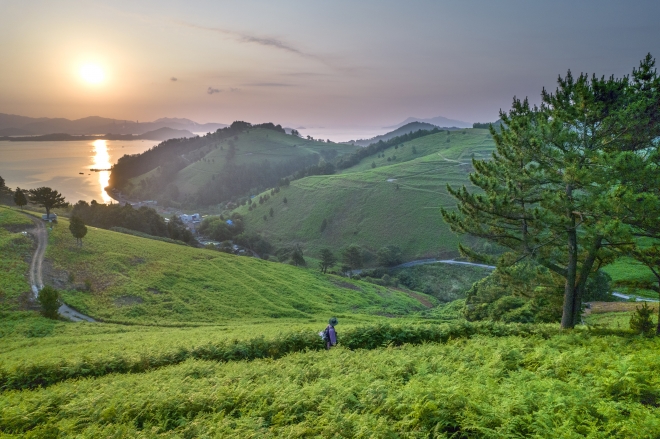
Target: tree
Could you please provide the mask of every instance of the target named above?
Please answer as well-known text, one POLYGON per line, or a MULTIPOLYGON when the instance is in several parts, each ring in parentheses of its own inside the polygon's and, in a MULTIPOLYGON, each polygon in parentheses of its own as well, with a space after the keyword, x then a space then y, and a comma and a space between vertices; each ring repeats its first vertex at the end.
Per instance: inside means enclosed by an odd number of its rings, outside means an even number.
POLYGON ((320 233, 323 233, 326 228, 328 223, 327 221, 328 220, 324 218, 321 224, 320 229, 320 233))
POLYGON ((28 202, 26 197, 24 191, 17 187, 13 197, 14 201, 15 204, 21 208, 22 211, 23 207, 23 206, 27 205, 28 202))
POLYGON ((58 319, 58 311, 60 304, 59 296, 59 292, 52 287, 47 285, 39 291, 37 299, 41 306, 41 312, 43 316, 52 319, 58 319))
POLYGON ((29 189, 29 197, 30 201, 46 209, 46 213, 48 218, 50 217, 50 210, 54 208, 68 207, 68 203, 65 201, 65 197, 59 192, 48 187, 39 187, 38 189, 29 189))
POLYGON ((345 266, 349 267, 351 274, 353 270, 362 268, 363 264, 362 249, 358 245, 352 244, 342 252, 342 261, 345 266))
POLYGON ((328 268, 330 268, 336 264, 337 260, 336 256, 332 253, 330 249, 326 248, 320 250, 320 255, 321 261, 318 263, 322 273, 326 273, 328 268))
POLYGON ((274 211, 272 207, 271 206, 269 213, 269 214, 272 218, 274 215, 274 211))
POLYGON ((286 197, 283 198, 283 203, 286 204, 288 203, 288 201, 286 197))
POLYGON ((293 250, 291 256, 291 261, 293 265, 298 266, 306 266, 306 262, 303 255, 303 252, 300 246, 296 246, 293 250))
MULTIPOLYGON (((616 160, 621 152, 651 144, 658 133, 648 127, 649 121, 635 112, 654 107, 646 102, 648 96, 637 93, 627 77, 622 79, 589 77, 584 74, 575 79, 570 72, 563 78, 559 78, 556 93, 542 92, 542 106, 531 108, 528 102, 515 99, 510 114, 502 113, 502 125, 498 131, 490 127, 497 148, 491 161, 472 160, 475 171, 469 178, 484 193, 471 193, 465 188, 448 190, 458 201, 458 212, 442 211, 443 216, 454 231, 480 237, 496 243, 509 251, 499 260, 498 265, 509 265, 528 258, 565 278, 561 328, 572 328, 580 319, 582 299, 586 284, 591 274, 614 259, 613 249, 630 244, 630 233, 622 221, 613 217, 609 203, 619 184, 611 177, 611 162, 616 160)), ((461 251, 471 257, 484 260, 489 258, 461 245, 461 251)), ((645 78, 646 84, 641 89, 654 88, 651 79, 645 78)), ((652 61, 647 56, 646 65, 652 61)))
POLYGON ((649 308, 646 302, 644 302, 641 308, 637 307, 635 313, 633 313, 630 319, 630 329, 639 334, 652 337, 653 333, 653 326, 652 315, 654 310, 653 308, 649 308))
POLYGON ((398 246, 391 245, 380 248, 377 253, 377 258, 378 264, 382 266, 389 267, 399 265, 402 261, 402 251, 398 246))
POLYGON ((72 216, 70 220, 69 229, 71 233, 76 239, 77 243, 82 247, 82 240, 86 235, 88 230, 86 226, 81 218, 77 216, 72 216))

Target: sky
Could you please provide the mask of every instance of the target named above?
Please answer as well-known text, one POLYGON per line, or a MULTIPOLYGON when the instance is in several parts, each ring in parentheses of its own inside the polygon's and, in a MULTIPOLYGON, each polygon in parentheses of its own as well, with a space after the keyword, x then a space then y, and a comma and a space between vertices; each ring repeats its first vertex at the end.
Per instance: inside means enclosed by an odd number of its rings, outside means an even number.
POLYGON ((508 110, 514 95, 538 102, 542 87, 554 89, 558 75, 571 71, 621 76, 629 73, 647 53, 660 57, 660 2, 656 0, 609 1, 605 0, 450 0, 270 1, 65 0, 0 0, 0 112, 37 117, 81 118, 92 115, 149 122, 161 117, 185 117, 199 122, 268 121, 292 127, 385 127, 411 117, 427 118, 439 116, 471 122, 496 120, 500 109, 508 110), (101 71, 102 80, 82 77, 81 68, 101 71))

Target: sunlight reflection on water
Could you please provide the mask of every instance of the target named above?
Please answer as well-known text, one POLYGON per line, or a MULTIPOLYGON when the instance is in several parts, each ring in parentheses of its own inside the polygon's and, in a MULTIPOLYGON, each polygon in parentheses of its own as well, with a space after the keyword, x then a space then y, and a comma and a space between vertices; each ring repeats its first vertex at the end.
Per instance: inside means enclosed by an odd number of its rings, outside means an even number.
MULTIPOLYGON (((106 140, 99 139, 93 142, 94 150, 95 154, 93 158, 94 163, 91 169, 109 169, 112 165, 110 162, 110 157, 108 151, 106 140)), ((101 190, 101 194, 100 195, 103 203, 110 203, 112 199, 103 188, 108 187, 110 172, 108 171, 97 171, 99 178, 99 182, 101 190)))

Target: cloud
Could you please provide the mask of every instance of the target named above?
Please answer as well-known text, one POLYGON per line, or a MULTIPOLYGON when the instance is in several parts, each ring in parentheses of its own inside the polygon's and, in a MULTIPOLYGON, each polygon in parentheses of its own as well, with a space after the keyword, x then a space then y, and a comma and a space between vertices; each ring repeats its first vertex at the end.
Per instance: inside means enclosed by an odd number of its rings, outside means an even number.
POLYGON ((221 91, 222 90, 211 87, 208 87, 207 92, 207 94, 212 95, 216 93, 220 93, 221 91))
POLYGON ((245 86, 266 87, 290 87, 294 85, 285 83, 268 82, 259 82, 255 83, 250 83, 244 84, 245 86))
POLYGON ((178 78, 174 77, 172 77, 171 76, 170 81, 174 82, 178 81, 178 78))
POLYGON ((186 22, 176 21, 178 25, 190 28, 218 33, 225 36, 232 38, 237 41, 244 43, 250 43, 273 48, 288 52, 305 58, 314 59, 326 63, 321 57, 304 51, 291 44, 276 38, 270 37, 261 37, 245 33, 219 28, 202 26, 186 22))
POLYGON ((233 87, 228 90, 231 92, 237 92, 241 90, 238 88, 233 87))

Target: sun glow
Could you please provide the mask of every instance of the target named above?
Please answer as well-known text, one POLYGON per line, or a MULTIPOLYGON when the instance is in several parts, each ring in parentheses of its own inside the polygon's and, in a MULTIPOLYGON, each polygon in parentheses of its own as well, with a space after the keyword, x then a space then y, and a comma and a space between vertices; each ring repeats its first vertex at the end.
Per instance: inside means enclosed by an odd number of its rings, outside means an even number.
POLYGON ((105 77, 105 74, 103 70, 99 65, 95 64, 84 64, 80 69, 80 75, 84 81, 90 84, 98 84, 104 81, 105 77))

